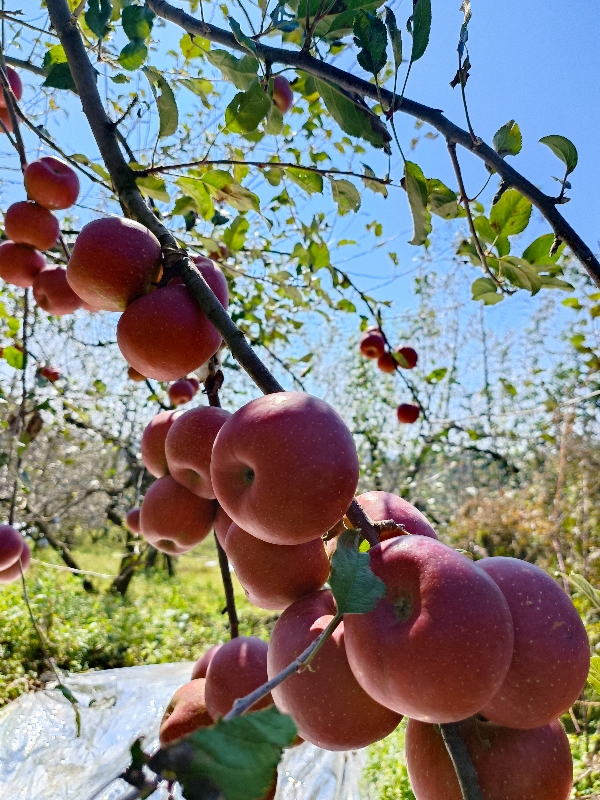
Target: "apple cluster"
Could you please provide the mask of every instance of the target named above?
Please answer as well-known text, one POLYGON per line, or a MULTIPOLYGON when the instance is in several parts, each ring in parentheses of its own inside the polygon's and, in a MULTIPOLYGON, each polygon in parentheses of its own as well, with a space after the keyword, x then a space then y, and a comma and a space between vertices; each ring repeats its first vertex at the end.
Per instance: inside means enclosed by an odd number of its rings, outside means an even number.
POLYGON ((31 552, 20 533, 11 525, 0 525, 0 583, 9 583, 20 579, 21 575, 21 569, 24 572, 28 569, 31 558, 31 552))
MULTIPOLYGON (((418 361, 418 354, 412 347, 404 346, 392 351, 388 348, 386 339, 381 329, 376 326, 370 326, 364 332, 360 341, 360 353, 368 359, 376 359, 378 368, 385 373, 394 373, 398 368, 413 369, 418 361)), ((418 419, 421 410, 419 405, 415 403, 401 403, 397 409, 397 417, 399 422, 405 424, 412 424, 418 419)))

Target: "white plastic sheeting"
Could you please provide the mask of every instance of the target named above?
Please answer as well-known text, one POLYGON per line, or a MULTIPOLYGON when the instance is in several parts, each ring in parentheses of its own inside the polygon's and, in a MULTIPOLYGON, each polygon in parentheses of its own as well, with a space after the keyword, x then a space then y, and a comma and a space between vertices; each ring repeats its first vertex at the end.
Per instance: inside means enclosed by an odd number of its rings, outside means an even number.
MULTIPOLYGON (((151 753, 158 745, 158 728, 165 708, 177 688, 190 679, 193 663, 176 663, 91 672, 65 677, 63 681, 77 699, 81 722, 81 732, 78 738, 74 707, 57 689, 23 695, 0 711, 0 799, 5 800, 127 800, 132 787, 117 777, 130 764, 129 747, 137 738, 144 737, 144 750, 151 753)), ((276 800, 359 800, 359 781, 362 762, 361 752, 333 753, 306 743, 285 753, 280 764, 276 800)), ((167 792, 160 787, 152 796, 152 800, 166 800, 167 792)))

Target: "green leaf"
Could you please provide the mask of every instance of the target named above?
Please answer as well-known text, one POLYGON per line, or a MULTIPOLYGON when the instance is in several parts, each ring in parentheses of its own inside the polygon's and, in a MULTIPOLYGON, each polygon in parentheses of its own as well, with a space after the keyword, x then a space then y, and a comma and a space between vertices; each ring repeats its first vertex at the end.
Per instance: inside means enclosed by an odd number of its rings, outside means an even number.
POLYGON ((155 14, 147 5, 127 5, 122 12, 122 23, 124 32, 131 41, 136 40, 146 40, 150 35, 155 14))
POLYGON ((76 93, 76 89, 63 47, 60 45, 56 45, 45 52, 43 63, 43 67, 46 78, 42 85, 46 87, 68 90, 70 90, 76 93))
POLYGON ((220 50, 210 50, 206 54, 209 61, 220 70, 224 78, 234 84, 235 87, 240 90, 246 90, 255 79, 256 79, 259 67, 259 62, 254 56, 249 54, 244 56, 239 60, 226 51, 220 50))
POLYGON ((346 298, 342 298, 344 299, 339 300, 335 307, 338 309, 350 313, 356 313, 356 307, 351 301, 346 298))
POLYGON ((554 276, 541 275, 539 276, 542 288, 554 288, 559 289, 565 291, 573 291, 574 289, 573 285, 569 283, 554 276))
POLYGON ((412 31, 413 39, 411 57, 411 63, 420 59, 424 54, 429 42, 432 18, 431 5, 431 0, 417 0, 412 17, 412 31))
POLYGON ((502 295, 498 293, 496 285, 492 279, 482 277, 475 280, 471 287, 472 297, 473 301, 481 301, 487 305, 491 305, 502 300, 502 295), (491 298, 493 297, 498 299, 493 300, 491 298))
POLYGON ((493 230, 487 217, 482 214, 473 218, 474 226, 480 240, 486 244, 490 244, 496 240, 497 236, 496 232, 493 230))
POLYGON ((252 210, 260 213, 260 204, 258 196, 236 182, 230 174, 222 170, 212 170, 202 175, 201 180, 206 185, 209 192, 214 197, 220 202, 226 202, 237 210, 242 212, 252 210))
POLYGON ((145 196, 150 197, 160 202, 169 203, 170 199, 169 193, 167 191, 165 181, 152 175, 139 178, 136 178, 136 182, 145 196))
POLYGON ((504 378, 499 378, 500 382, 504 390, 508 395, 513 397, 517 395, 517 390, 514 385, 504 378))
POLYGON ((299 168, 288 168, 286 171, 286 176, 306 192, 310 195, 316 193, 322 194, 323 190, 323 178, 321 174, 299 168))
POLYGON ((180 39, 180 47, 182 54, 187 61, 198 57, 203 57, 210 48, 210 42, 202 37, 196 36, 193 37, 187 33, 180 39))
POLYGON ((409 243, 418 246, 425 243, 432 229, 431 220, 431 215, 427 208, 428 195, 427 182, 421 169, 418 165, 412 162, 405 161, 405 188, 408 194, 409 204, 413 220, 414 229, 413 236, 409 243))
POLYGON ((239 24, 236 20, 231 17, 228 17, 228 21, 235 38, 238 42, 241 45, 247 49, 256 56, 256 45, 253 40, 243 33, 239 24))
POLYGON ((264 133, 271 135, 277 135, 281 133, 283 129, 283 116, 281 112, 273 102, 268 113, 264 127, 264 133))
POLYGON ((503 276, 509 280, 512 285, 530 291, 532 295, 537 294, 543 285, 540 277, 532 266, 521 259, 513 257, 507 257, 498 260, 499 271, 503 276))
POLYGON ((600 656, 593 656, 590 661, 590 668, 587 680, 590 685, 594 691, 598 694, 600 694, 600 656))
POLYGON ((571 308, 575 310, 582 310, 583 308, 579 301, 577 297, 571 297, 563 300, 561 304, 564 306, 571 308))
POLYGON ((518 125, 514 120, 510 120, 497 131, 493 139, 493 147, 499 155, 503 158, 508 155, 516 156, 522 150, 522 135, 518 125))
POLYGON ((210 81, 202 78, 194 78, 192 79, 183 79, 179 81, 180 84, 196 95, 202 98, 205 98, 214 92, 214 86, 210 81))
POLYGON ((401 32, 397 25, 396 19, 392 9, 386 6, 385 9, 385 23, 392 48, 392 51, 394 59, 394 67, 396 76, 402 62, 402 41, 401 32))
POLYGON ((178 108, 172 88, 160 71, 152 67, 146 67, 144 72, 149 82, 156 101, 159 117, 159 138, 164 138, 175 134, 178 126, 178 108))
POLYGON ((110 0, 88 0, 88 7, 85 13, 85 22, 92 32, 100 39, 104 39, 111 29, 108 24, 112 14, 112 8, 110 0))
POLYGON ((319 93, 327 109, 343 131, 349 135, 364 139, 377 148, 381 148, 388 152, 391 138, 385 127, 379 118, 371 112, 359 106, 329 83, 316 78, 315 82, 319 93))
POLYGON ((244 216, 237 216, 230 225, 223 232, 223 240, 230 250, 235 251, 241 250, 245 243, 247 233, 249 229, 249 222, 244 216))
POLYGON ((256 130, 261 121, 266 117, 272 106, 272 102, 260 84, 255 78, 246 91, 237 93, 227 108, 225 114, 225 121, 228 128, 231 132, 245 134, 256 130))
POLYGON ((505 192, 497 203, 492 207, 489 220, 492 228, 499 237, 506 237, 518 234, 525 230, 529 222, 533 205, 515 189, 510 189, 505 192))
POLYGON ((274 779, 283 748, 289 747, 297 735, 296 727, 291 717, 281 714, 273 705, 266 709, 240 716, 228 721, 218 720, 213 727, 198 730, 185 740, 192 752, 184 758, 181 765, 175 765, 177 777, 182 786, 184 795, 190 799, 208 796, 200 790, 207 779, 218 786, 226 800, 245 800, 263 797, 274 779))
POLYGON ((361 202, 360 194, 357 189, 350 181, 342 179, 336 180, 330 177, 333 198, 338 207, 339 214, 342 216, 351 211, 355 212, 360 208, 361 202))
POLYGON ((332 558, 332 565, 329 583, 337 605, 338 614, 352 614, 367 613, 375 608, 378 600, 385 595, 385 584, 369 569, 370 557, 368 553, 358 552, 358 534, 355 530, 344 531, 339 537, 336 550, 332 558))
POLYGON ((555 254, 550 255, 550 251, 554 240, 554 235, 550 233, 541 236, 534 240, 525 250, 521 257, 532 264, 551 264, 557 262, 564 249, 564 243, 561 244, 555 254))
POLYGON ((354 18, 353 25, 354 43, 360 50, 357 57, 358 64, 366 71, 377 76, 387 62, 387 42, 386 27, 379 17, 364 10, 358 10, 354 18))
POLYGON ((362 165, 364 169, 364 174, 362 178, 364 185, 373 192, 382 194, 386 199, 388 195, 388 190, 386 185, 371 179, 376 177, 376 175, 372 168, 367 165, 364 162, 362 165))
POLYGON ((568 577, 569 582, 579 594, 588 599, 597 610, 600 610, 600 592, 586 579, 582 576, 576 573, 571 573, 568 577))
POLYGON ((118 59, 119 64, 125 69, 129 71, 134 71, 141 67, 145 61, 148 54, 147 47, 141 39, 133 39, 120 52, 118 59))
POLYGON ((432 371, 429 375, 425 377, 425 381, 429 383, 439 383, 446 375, 448 371, 444 366, 443 368, 438 368, 432 371))
POLYGON ((199 178, 185 177, 180 177, 175 182, 188 196, 192 198, 196 205, 196 209, 202 218, 209 220, 214 216, 214 206, 210 195, 207 188, 199 178))
POLYGON ((427 179, 428 204, 431 212, 444 219, 452 219, 465 214, 458 202, 457 194, 437 179, 427 179))
POLYGON ((558 135, 552 135, 541 138, 539 141, 549 147, 552 151, 566 166, 566 175, 572 173, 576 167, 578 162, 578 155, 577 150, 572 142, 565 137, 558 135))
POLYGON ((116 84, 125 84, 130 82, 131 78, 123 73, 119 73, 113 76, 109 76, 111 81, 116 84))
POLYGON ((7 363, 10 366, 16 369, 23 369, 24 354, 19 350, 13 346, 10 346, 3 348, 2 357, 7 363))

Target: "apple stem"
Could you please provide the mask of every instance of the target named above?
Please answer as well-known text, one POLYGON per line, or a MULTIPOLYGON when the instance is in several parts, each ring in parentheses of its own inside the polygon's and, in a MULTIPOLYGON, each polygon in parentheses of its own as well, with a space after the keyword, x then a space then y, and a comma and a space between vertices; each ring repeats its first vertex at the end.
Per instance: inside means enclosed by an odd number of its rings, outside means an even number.
POLYGON ((439 726, 443 740, 454 767, 460 787, 463 800, 483 800, 476 771, 457 723, 444 723, 439 726))
POLYGON ((379 544, 380 539, 378 529, 374 523, 369 517, 355 498, 350 505, 346 514, 352 525, 355 529, 359 530, 364 539, 368 541, 371 546, 379 544))

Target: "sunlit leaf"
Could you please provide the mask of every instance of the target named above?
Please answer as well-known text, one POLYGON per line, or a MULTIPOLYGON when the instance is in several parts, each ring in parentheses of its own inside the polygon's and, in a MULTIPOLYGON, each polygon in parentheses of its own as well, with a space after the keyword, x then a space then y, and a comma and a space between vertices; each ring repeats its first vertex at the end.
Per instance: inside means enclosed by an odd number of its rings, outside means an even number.
POLYGON ((338 537, 337 547, 332 559, 332 564, 329 583, 334 596, 339 614, 352 614, 367 613, 375 608, 377 602, 385 593, 385 585, 369 568, 370 554, 358 551, 358 535, 356 531, 346 531, 338 537))

